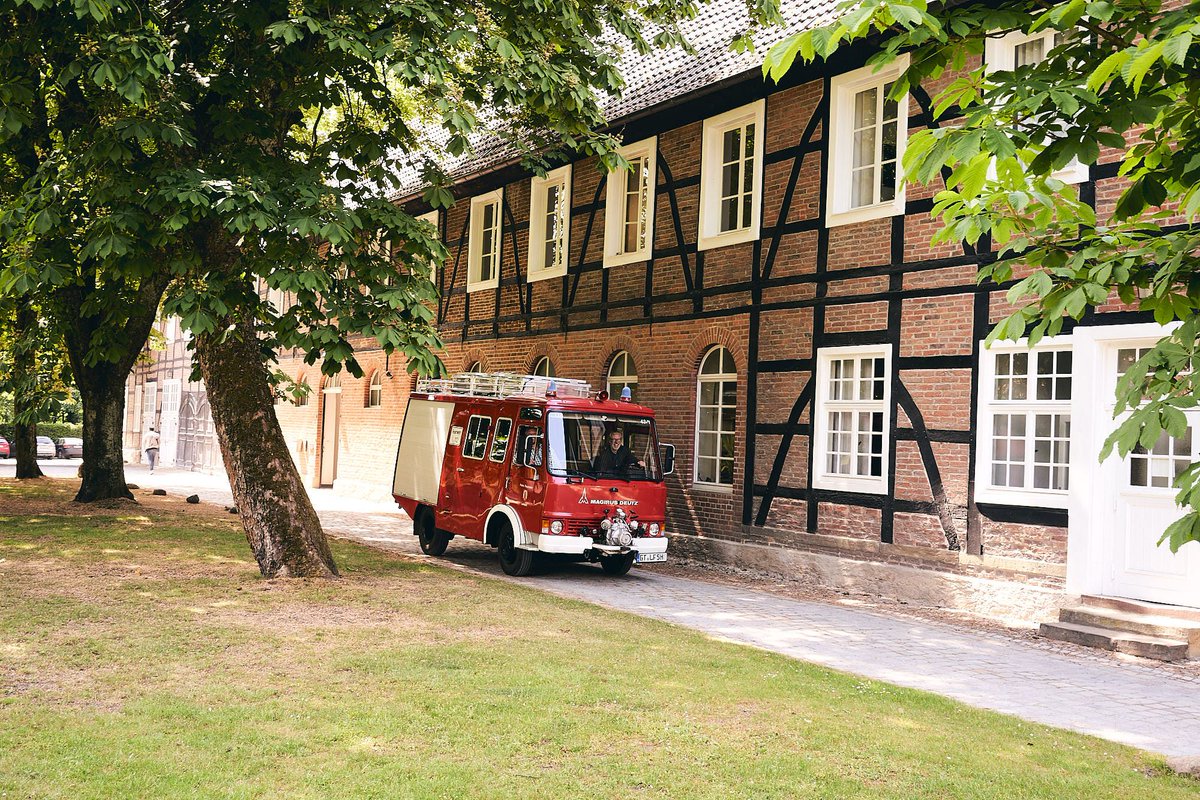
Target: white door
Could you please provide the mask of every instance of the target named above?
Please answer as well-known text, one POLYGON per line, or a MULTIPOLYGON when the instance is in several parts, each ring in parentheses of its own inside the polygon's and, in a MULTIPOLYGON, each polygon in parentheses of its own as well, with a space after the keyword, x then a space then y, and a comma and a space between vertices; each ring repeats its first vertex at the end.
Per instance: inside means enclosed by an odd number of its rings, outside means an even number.
POLYGON ((162 389, 161 424, 160 439, 161 443, 160 456, 160 463, 164 465, 174 465, 177 457, 181 396, 181 379, 171 379, 163 382, 162 389))
POLYGON ((332 486, 336 478, 337 465, 338 424, 341 389, 338 376, 332 376, 327 381, 323 391, 322 444, 320 458, 320 486, 332 486))
MULTIPOLYGON (((1137 448, 1124 459, 1113 456, 1105 461, 1099 476, 1111 500, 1102 588, 1104 594, 1170 604, 1200 607, 1200 543, 1187 543, 1175 554, 1165 545, 1157 545, 1162 532, 1182 514, 1174 499, 1176 491, 1172 486, 1177 475, 1200 456, 1200 415, 1191 413, 1186 434, 1176 438, 1164 432, 1152 448, 1137 448)), ((1107 345, 1101 363, 1107 377, 1106 407, 1111 421, 1113 407, 1111 399, 1117 378, 1153 344, 1153 340, 1131 340, 1107 345)))

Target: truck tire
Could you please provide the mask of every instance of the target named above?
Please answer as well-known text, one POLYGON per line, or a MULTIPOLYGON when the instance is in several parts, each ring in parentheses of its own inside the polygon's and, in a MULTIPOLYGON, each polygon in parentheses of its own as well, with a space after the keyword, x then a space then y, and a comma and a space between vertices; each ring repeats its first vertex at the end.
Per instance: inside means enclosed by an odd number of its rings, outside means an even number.
POLYGON ((438 557, 443 555, 447 548, 451 535, 436 528, 434 514, 426 508, 418 517, 414 525, 416 529, 421 550, 427 555, 438 557))
POLYGON ((528 550, 519 549, 515 545, 514 535, 510 528, 506 528, 500 535, 498 549, 500 564, 505 574, 516 577, 524 577, 529 575, 533 572, 536 554, 528 550))
POLYGON ((622 576, 628 573, 633 565, 636 557, 634 553, 624 555, 601 557, 600 561, 602 569, 606 574, 614 576, 622 576))

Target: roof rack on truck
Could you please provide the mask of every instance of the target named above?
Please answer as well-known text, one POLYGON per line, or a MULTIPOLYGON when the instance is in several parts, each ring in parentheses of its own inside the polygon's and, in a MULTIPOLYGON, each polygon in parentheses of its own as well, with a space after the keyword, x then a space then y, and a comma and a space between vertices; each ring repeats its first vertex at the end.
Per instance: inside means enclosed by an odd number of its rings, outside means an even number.
POLYGON ((504 398, 520 396, 544 397, 553 392, 556 397, 571 397, 588 398, 592 396, 590 383, 578 380, 509 373, 461 373, 448 378, 422 379, 417 382, 416 392, 420 394, 435 394, 468 397, 504 398))

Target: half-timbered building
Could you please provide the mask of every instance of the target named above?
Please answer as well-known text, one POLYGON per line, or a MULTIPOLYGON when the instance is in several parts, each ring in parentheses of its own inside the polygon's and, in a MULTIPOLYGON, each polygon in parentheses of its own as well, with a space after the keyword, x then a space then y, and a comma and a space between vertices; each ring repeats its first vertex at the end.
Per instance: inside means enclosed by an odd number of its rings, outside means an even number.
MULTIPOLYGON (((933 187, 902 187, 897 170, 907 134, 934 123, 928 85, 897 104, 885 97, 899 67, 876 72, 864 66, 866 50, 849 50, 828 63, 796 67, 782 85, 767 84, 754 57, 730 53, 724 45, 739 23, 738 3, 721 0, 692 25, 696 54, 670 53, 627 63, 628 90, 607 109, 632 170, 606 175, 589 159, 560 164, 541 178, 500 149, 487 149, 454 165, 456 204, 446 212, 420 206, 419 186, 398 201, 435 223, 451 255, 437 275, 442 297, 437 312, 449 371, 505 371, 570 376, 616 391, 625 386, 659 413, 661 437, 677 447, 679 469, 670 479, 669 528, 678 549, 833 585, 1001 614, 1041 613, 1067 594, 1106 594, 1200 607, 1200 556, 1154 547, 1157 534, 1174 513, 1170 480, 1195 454, 1200 437, 1164 441, 1125 460, 1096 458, 1111 421, 1113 385, 1122 368, 1163 331, 1142 314, 1114 304, 1030 351, 1022 342, 981 346, 990 328, 1006 311, 1003 287, 976 284, 976 269, 993 254, 961 244, 931 246, 933 187)), ((364 343, 364 378, 330 378, 285 357, 283 366, 314 389, 310 404, 279 408, 285 432, 312 484, 385 496, 411 378, 395 359, 387 360, 364 343)), ((1103 212, 1119 192, 1114 150, 1063 175, 1103 212)), ((1016 35, 993 41, 985 57, 1000 68, 1042 57, 1046 37, 1016 35)), ((795 26, 813 24, 829 13, 829 2, 786 3, 795 26)))

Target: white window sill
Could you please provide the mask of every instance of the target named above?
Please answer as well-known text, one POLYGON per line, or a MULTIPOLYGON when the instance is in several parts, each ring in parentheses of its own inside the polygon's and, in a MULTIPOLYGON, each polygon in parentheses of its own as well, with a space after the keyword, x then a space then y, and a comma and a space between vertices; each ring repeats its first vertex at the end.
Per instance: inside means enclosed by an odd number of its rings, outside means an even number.
POLYGON ((606 254, 603 259, 603 267, 607 268, 615 266, 620 266, 632 263, 644 262, 650 260, 650 252, 647 248, 646 250, 637 252, 616 254, 606 254))
POLYGON ((864 207, 829 213, 826 218, 826 227, 829 228, 890 217, 904 214, 905 208, 903 193, 896 200, 864 207))
POLYGON ((498 278, 489 281, 479 282, 468 282, 467 287, 467 293, 469 294, 489 290, 495 290, 499 285, 498 278))
POLYGON ((697 250, 702 251, 726 246, 751 242, 760 237, 760 232, 757 226, 748 226, 748 227, 718 234, 708 235, 700 237, 697 243, 697 250))
POLYGON ((531 283, 556 278, 561 278, 567 274, 567 268, 561 268, 557 269, 545 269, 531 270, 527 273, 526 282, 531 283))
POLYGON ((976 488, 974 499, 976 503, 987 503, 1026 507, 1064 509, 1068 507, 1070 497, 1068 491, 1025 489, 1009 489, 1000 487, 980 486, 976 488))
POLYGON ((1090 174, 1090 170, 1088 166, 1077 161, 1074 161, 1065 167, 1052 173, 1053 177, 1069 185, 1075 185, 1083 183, 1089 180, 1090 174))
POLYGON ((885 477, 863 477, 839 475, 819 474, 813 479, 813 488, 829 490, 883 495, 888 493, 888 483, 885 477))
POLYGON ((691 489, 714 494, 728 495, 732 495, 732 486, 723 484, 717 484, 697 481, 693 481, 691 489))

